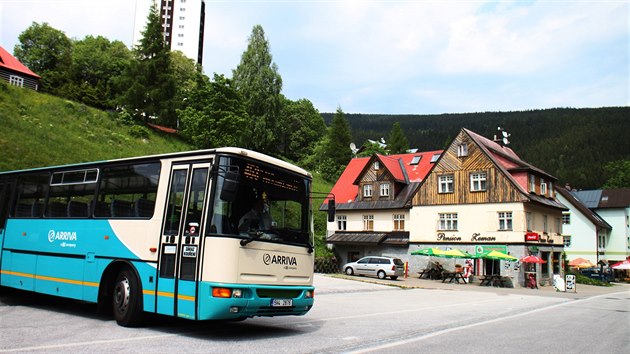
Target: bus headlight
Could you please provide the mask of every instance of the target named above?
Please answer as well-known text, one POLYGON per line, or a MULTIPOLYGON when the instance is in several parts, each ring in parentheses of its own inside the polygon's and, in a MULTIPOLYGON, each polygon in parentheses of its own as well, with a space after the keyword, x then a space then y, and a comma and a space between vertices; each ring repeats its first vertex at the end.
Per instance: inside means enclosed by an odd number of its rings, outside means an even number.
POLYGON ((242 289, 233 289, 232 293, 232 297, 235 298, 242 298, 243 296, 242 289))

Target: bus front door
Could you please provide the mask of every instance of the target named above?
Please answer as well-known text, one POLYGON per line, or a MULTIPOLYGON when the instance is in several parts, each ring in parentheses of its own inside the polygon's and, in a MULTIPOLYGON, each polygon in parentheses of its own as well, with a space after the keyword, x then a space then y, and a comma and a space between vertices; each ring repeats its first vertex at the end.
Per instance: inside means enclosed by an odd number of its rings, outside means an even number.
POLYGON ((208 182, 210 163, 191 163, 180 165, 174 165, 171 172, 169 190, 162 235, 159 263, 157 289, 157 312, 164 314, 193 319, 197 317, 196 309, 198 288, 197 283, 199 270, 201 229, 204 225, 202 223, 205 218, 205 208, 208 191, 208 182))
POLYGON ((6 224, 9 212, 10 201, 11 195, 11 184, 5 183, 0 182, 0 269, 2 262, 2 251, 4 243, 4 239, 6 224))

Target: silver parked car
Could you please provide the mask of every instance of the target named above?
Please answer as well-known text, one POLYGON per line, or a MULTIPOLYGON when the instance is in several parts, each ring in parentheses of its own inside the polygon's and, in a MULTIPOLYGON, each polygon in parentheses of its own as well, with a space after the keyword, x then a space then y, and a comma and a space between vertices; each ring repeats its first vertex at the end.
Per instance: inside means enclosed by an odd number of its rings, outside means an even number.
POLYGON ((343 267, 343 271, 348 275, 361 275, 376 276, 380 279, 384 279, 389 276, 392 280, 396 280, 400 276, 404 275, 404 263, 400 259, 391 257, 379 256, 368 256, 362 258, 355 262, 346 263, 343 267))

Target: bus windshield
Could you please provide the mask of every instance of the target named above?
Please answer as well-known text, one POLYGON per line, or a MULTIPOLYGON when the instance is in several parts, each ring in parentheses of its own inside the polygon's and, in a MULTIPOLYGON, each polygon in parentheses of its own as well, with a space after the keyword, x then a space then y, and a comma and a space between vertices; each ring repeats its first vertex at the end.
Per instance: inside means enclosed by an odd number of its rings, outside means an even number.
POLYGON ((205 235, 230 235, 244 239, 244 244, 254 240, 299 245, 312 249, 312 235, 310 231, 310 179, 306 177, 271 165, 241 157, 227 156, 219 156, 213 167, 213 198, 205 235))

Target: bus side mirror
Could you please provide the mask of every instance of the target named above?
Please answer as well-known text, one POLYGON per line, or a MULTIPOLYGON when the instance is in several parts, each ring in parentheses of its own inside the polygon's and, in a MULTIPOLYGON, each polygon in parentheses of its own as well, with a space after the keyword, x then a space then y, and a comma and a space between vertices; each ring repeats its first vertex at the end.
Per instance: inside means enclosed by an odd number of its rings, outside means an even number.
POLYGON ((227 171, 224 176, 223 184, 220 195, 220 199, 226 201, 233 202, 236 198, 239 185, 238 178, 239 180, 239 176, 238 172, 231 171, 227 171))
POLYGON ((335 220, 335 200, 333 199, 329 199, 328 202, 328 222, 334 222, 335 220))

